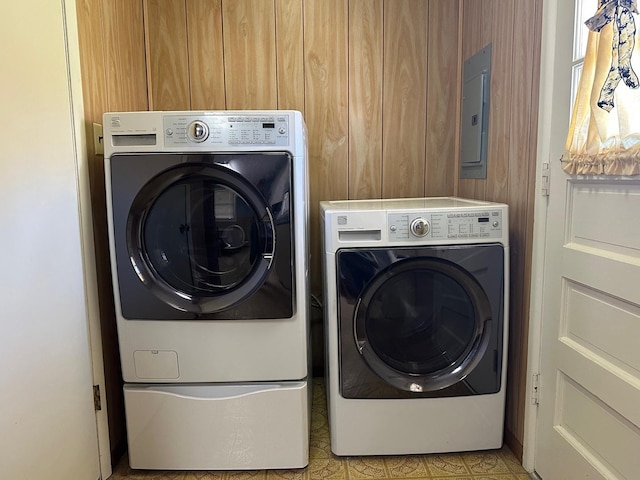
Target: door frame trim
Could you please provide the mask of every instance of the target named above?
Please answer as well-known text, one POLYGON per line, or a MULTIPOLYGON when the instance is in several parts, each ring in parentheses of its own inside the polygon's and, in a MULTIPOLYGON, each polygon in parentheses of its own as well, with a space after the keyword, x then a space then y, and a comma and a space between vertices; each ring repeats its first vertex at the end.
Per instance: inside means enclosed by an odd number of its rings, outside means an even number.
POLYGON ((95 411, 100 473, 102 480, 112 476, 112 463, 106 397, 106 387, 99 303, 91 202, 91 197, 88 166, 88 151, 86 141, 80 59, 80 47, 78 33, 76 0, 61 0, 60 6, 62 10, 67 66, 68 91, 72 125, 74 135, 79 213, 82 257, 88 336, 93 384, 98 386, 102 395, 100 410, 95 411))
POLYGON ((562 68, 569 68, 570 64, 565 61, 567 48, 571 53, 573 46, 573 22, 575 7, 575 2, 557 2, 543 1, 540 70, 540 85, 535 188, 534 221, 529 321, 526 389, 523 448, 523 465, 526 471, 535 475, 535 450, 537 434, 538 408, 529 395, 533 390, 534 375, 540 371, 541 339, 543 316, 543 286, 546 249, 546 230, 548 197, 541 194, 544 164, 560 160, 553 148, 555 142, 548 141, 554 136, 562 135, 568 125, 566 117, 557 113, 559 108, 566 110, 565 102, 570 95, 571 85, 559 85, 556 81, 562 68), (571 41, 563 42, 560 38, 568 35, 571 41), (568 23, 567 16, 572 20, 568 23))

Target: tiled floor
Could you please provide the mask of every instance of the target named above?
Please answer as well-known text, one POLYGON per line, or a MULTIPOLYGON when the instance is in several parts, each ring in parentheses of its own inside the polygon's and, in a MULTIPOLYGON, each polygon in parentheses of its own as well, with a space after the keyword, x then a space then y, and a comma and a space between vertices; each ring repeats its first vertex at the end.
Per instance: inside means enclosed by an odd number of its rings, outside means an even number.
POLYGON ((129 479, 134 480, 270 480, 282 479, 309 480, 340 480, 344 479, 357 480, 375 479, 450 480, 526 480, 530 478, 507 447, 496 451, 474 452, 469 453, 371 457, 337 457, 330 452, 329 429, 327 421, 325 392, 322 382, 316 378, 314 386, 310 447, 310 461, 308 467, 298 470, 247 471, 243 472, 183 471, 151 471, 131 470, 125 457, 120 463, 109 480, 129 479))

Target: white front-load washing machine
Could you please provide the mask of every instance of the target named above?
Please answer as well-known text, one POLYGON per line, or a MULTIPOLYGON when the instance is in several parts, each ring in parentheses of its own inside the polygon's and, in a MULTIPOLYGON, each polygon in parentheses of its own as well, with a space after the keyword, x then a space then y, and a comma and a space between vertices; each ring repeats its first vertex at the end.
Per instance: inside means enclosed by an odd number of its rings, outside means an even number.
POLYGON ((310 382, 309 375, 308 183, 306 129, 301 113, 293 111, 214 111, 206 112, 129 112, 104 114, 106 188, 112 275, 124 389, 130 467, 134 468, 186 470, 296 468, 308 464, 310 382))
POLYGON ((321 202, 324 255, 324 273, 327 400, 332 451, 338 455, 369 455, 414 454, 494 449, 502 446, 504 415, 507 347, 508 277, 508 210, 506 205, 451 197, 433 198, 321 202))

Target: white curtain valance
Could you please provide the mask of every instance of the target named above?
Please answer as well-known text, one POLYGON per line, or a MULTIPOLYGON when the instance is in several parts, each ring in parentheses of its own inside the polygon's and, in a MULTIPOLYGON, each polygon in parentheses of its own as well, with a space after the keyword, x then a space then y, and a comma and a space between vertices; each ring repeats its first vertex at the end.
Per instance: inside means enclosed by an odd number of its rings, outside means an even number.
POLYGON ((640 85, 635 71, 640 71, 637 55, 632 55, 638 36, 633 14, 638 14, 636 0, 601 0, 596 15, 585 23, 590 28, 582 74, 578 88, 565 150, 562 160, 564 170, 569 174, 606 175, 640 175, 640 85))

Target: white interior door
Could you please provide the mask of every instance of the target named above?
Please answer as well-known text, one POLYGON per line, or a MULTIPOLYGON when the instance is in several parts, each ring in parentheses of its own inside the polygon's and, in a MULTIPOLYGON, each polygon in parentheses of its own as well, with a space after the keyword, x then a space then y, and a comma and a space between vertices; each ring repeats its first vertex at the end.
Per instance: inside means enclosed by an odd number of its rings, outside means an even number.
POLYGON ((85 278, 82 225, 80 204, 82 169, 80 162, 78 126, 83 119, 74 117, 74 102, 81 102, 78 90, 73 100, 71 85, 79 83, 70 66, 73 46, 69 42, 75 13, 72 1, 35 0, 30 2, 4 2, 0 19, 0 65, 0 210, 0 325, 0 475, 1 479, 61 479, 94 480, 100 477, 97 428, 93 402, 93 378, 89 344, 87 284, 85 278))
POLYGON ((640 275, 640 179, 602 178, 569 176, 561 170, 559 159, 563 150, 569 123, 572 46, 573 1, 545 2, 541 95, 540 154, 550 162, 550 196, 537 205, 546 210, 546 224, 536 231, 545 237, 543 270, 540 351, 540 382, 534 462, 535 471, 543 480, 610 479, 640 479, 640 275))

